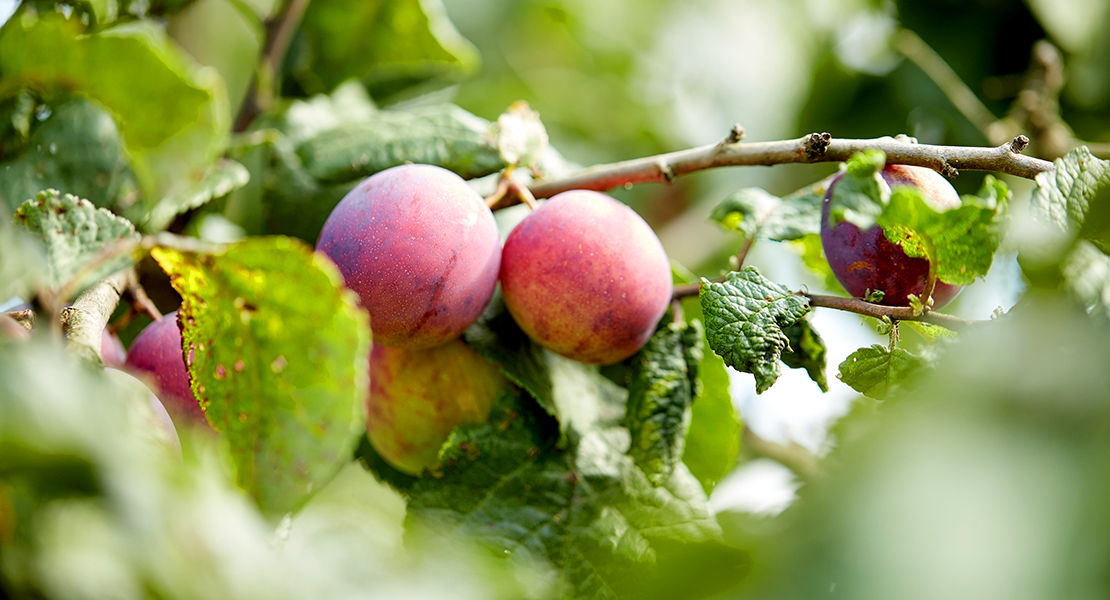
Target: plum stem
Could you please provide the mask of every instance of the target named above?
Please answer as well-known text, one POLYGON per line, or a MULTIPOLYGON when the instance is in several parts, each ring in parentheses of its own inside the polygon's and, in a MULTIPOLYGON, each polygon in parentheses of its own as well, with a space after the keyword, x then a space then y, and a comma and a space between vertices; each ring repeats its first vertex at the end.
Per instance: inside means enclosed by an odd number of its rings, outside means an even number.
POLYGON ((996 147, 945 146, 914 143, 907 138, 844 139, 834 138, 829 133, 813 133, 797 139, 751 143, 733 142, 738 136, 731 132, 728 137, 715 144, 615 163, 592 166, 555 180, 535 182, 529 189, 535 198, 546 198, 565 191, 576 189, 604 191, 623 186, 650 182, 667 183, 677 177, 697 171, 728 166, 767 166, 779 164, 847 161, 855 153, 868 149, 882 150, 886 154, 888 164, 905 164, 930 168, 949 176, 955 176, 960 169, 993 171, 1033 179, 1037 174, 1056 170, 1051 162, 1023 155, 1018 152, 1029 141, 1023 135, 996 147))
POLYGON ((494 193, 484 199, 487 206, 494 211, 521 203, 527 204, 534 211, 538 206, 535 199, 528 188, 510 178, 511 167, 502 174, 498 182, 498 186, 494 193))

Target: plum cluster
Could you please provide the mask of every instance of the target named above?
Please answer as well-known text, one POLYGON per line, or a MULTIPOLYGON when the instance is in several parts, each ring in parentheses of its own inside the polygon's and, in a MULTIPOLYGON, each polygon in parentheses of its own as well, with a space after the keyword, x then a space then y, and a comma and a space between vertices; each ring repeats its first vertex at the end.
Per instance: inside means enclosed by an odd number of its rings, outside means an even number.
MULTIPOLYGON (((544 347, 569 358, 590 364, 611 364, 628 358, 645 344, 669 305, 672 293, 671 268, 663 246, 648 224, 633 210, 609 196, 591 191, 571 191, 555 196, 523 219, 502 244, 495 219, 482 197, 454 173, 431 165, 404 165, 377 173, 359 184, 337 204, 322 229, 315 249, 333 261, 369 315, 375 343, 371 353, 367 432, 376 450, 397 469, 416 474, 436 466, 438 449, 457 424, 484 422, 498 393, 508 384, 498 368, 484 360, 459 339, 489 303, 500 280, 505 306, 525 333, 544 347)), ((147 376, 175 419, 204 423, 204 414, 190 388, 177 316, 173 313, 147 327, 134 341, 123 365, 128 371, 147 376)))
POLYGON ((395 467, 414 474, 435 466, 439 447, 456 424, 485 421, 496 394, 507 384, 500 372, 458 339, 487 306, 499 280, 506 308, 527 335, 550 350, 581 362, 606 365, 628 358, 644 345, 668 306, 672 293, 669 261, 654 231, 631 209, 608 196, 592 191, 571 191, 553 197, 518 224, 502 246, 495 221, 483 198, 452 172, 430 165, 404 165, 374 174, 355 188, 336 206, 323 227, 316 248, 333 261, 370 316, 375 345, 370 360, 371 391, 368 403, 368 434, 377 451, 395 467))

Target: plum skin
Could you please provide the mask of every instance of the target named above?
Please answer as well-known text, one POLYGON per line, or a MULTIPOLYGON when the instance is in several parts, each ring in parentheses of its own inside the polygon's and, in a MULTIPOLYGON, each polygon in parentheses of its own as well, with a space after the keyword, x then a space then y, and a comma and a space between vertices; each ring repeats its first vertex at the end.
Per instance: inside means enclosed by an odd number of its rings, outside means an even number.
POLYGON ((182 339, 176 311, 166 315, 146 327, 135 339, 128 350, 123 369, 129 373, 147 379, 156 387, 157 395, 171 415, 179 420, 184 419, 196 423, 207 423, 204 413, 190 387, 190 380, 184 358, 182 339))
POLYGON ((439 450, 455 426, 462 424, 480 424, 486 421, 494 398, 508 383, 498 368, 479 356, 459 338, 438 347, 420 350, 392 348, 375 344, 369 358, 371 387, 367 405, 367 434, 376 451, 388 462, 399 470, 415 475, 437 466, 439 450))
POLYGON ((365 309, 369 312, 375 344, 416 349, 436 347, 460 335, 480 314, 494 293, 501 259, 500 239, 493 215, 480 196, 458 176, 448 170, 429 165, 404 165, 379 172, 363 181, 342 199, 324 224, 315 249, 336 263, 348 287, 358 294, 365 309))
MULTIPOLYGON (((868 291, 882 290, 885 294, 879 304, 894 306, 910 306, 909 295, 923 296, 928 279, 929 263, 926 258, 908 257, 900 247, 887 239, 880 226, 876 225, 865 231, 845 220, 830 227, 829 219, 833 190, 841 176, 837 176, 831 183, 823 201, 821 228, 821 239, 826 257, 837 279, 852 296, 865 299, 868 291)), ((962 204, 959 195, 943 176, 927 168, 903 165, 887 165, 880 174, 888 186, 909 185, 919 188, 928 202, 937 210, 957 208, 962 204)), ((962 287, 948 284, 938 279, 932 294, 934 308, 939 308, 947 304, 961 291, 962 287)))
POLYGON ((633 209, 610 197, 595 191, 577 190, 557 194, 521 221, 508 236, 503 251, 500 279, 505 306, 523 331, 536 342, 552 351, 577 361, 593 364, 611 364, 630 357, 648 341, 670 303, 673 290, 670 265, 665 250, 650 226, 633 209))

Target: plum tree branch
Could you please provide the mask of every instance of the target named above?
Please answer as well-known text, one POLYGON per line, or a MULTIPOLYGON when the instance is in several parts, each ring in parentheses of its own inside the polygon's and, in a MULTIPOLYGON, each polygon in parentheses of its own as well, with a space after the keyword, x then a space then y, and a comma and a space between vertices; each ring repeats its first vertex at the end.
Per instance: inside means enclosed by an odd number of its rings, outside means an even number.
POLYGON ((787 444, 782 444, 768 440, 754 433, 750 428, 745 425, 742 432, 742 451, 756 458, 766 458, 776 461, 793 471, 798 478, 804 481, 812 480, 820 474, 819 459, 805 448, 794 442, 787 444))
POLYGON ((956 330, 962 329, 980 322, 926 310, 919 315, 915 315, 913 307, 897 307, 874 304, 855 298, 813 294, 797 293, 808 299, 812 307, 818 307, 829 308, 877 318, 887 318, 898 321, 919 321, 941 326, 949 329, 956 330))
POLYGON ((69 351, 84 359, 94 363, 102 363, 101 344, 103 332, 122 295, 127 288, 134 284, 136 277, 134 270, 129 268, 118 272, 102 280, 80 294, 72 305, 62 310, 61 315, 62 329, 66 339, 69 351))
POLYGON ((239 113, 234 129, 238 132, 245 131, 254 117, 269 107, 273 100, 275 81, 292 39, 308 5, 310 0, 287 0, 278 14, 265 23, 266 37, 260 63, 239 113))
POLYGON ((1055 171, 1052 162, 1021 155, 1029 140, 1023 135, 997 147, 971 147, 918 144, 907 138, 844 139, 834 138, 829 133, 814 133, 794 140, 748 143, 733 140, 738 136, 732 135, 716 144, 615 163, 593 166, 552 181, 539 181, 528 187, 535 198, 547 198, 564 191, 579 189, 603 191, 627 185, 654 182, 668 183, 677 177, 701 170, 733 166, 768 166, 782 164, 847 161, 853 154, 869 149, 883 150, 890 164, 904 164, 930 168, 950 177, 957 176, 960 169, 993 171, 1032 179, 1039 173, 1055 171))

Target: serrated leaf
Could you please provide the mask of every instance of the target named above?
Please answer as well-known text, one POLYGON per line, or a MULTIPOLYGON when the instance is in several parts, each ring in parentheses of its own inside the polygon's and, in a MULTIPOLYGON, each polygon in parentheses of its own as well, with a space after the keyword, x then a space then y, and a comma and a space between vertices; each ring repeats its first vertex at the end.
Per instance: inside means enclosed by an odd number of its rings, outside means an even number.
POLYGON ((1089 241, 1080 240, 1066 260, 1063 270, 1065 284, 1074 296, 1086 305, 1089 311, 1098 316, 1105 322, 1110 322, 1110 257, 1089 241))
POLYGON ((0 165, 0 218, 7 219, 20 204, 44 189, 60 189, 89 200, 98 207, 111 208, 122 198, 137 192, 126 157, 126 150, 114 119, 106 110, 88 99, 79 98, 50 108, 50 115, 34 129, 21 153, 0 165))
POLYGON ((296 145, 308 140, 322 132, 342 128, 355 123, 363 123, 371 121, 377 116, 379 110, 361 83, 356 80, 351 80, 339 86, 331 94, 318 94, 306 99, 293 100, 278 121, 277 128, 283 133, 296 145))
POLYGON ((345 182, 366 177, 382 170, 409 162, 441 166, 466 178, 484 176, 504 168, 504 164, 489 134, 490 123, 454 105, 445 104, 416 108, 406 111, 380 111, 369 121, 345 124, 341 127, 323 131, 297 145, 297 153, 309 175, 323 183, 345 182))
POLYGON ((1068 229, 1069 219, 1079 224, 1083 223, 1091 200, 1099 189, 1110 184, 1110 162, 1093 157, 1088 148, 1084 146, 1073 150, 1063 157, 1055 161, 1056 171, 1037 174, 1035 180, 1037 185, 1032 194, 1030 202, 1033 214, 1041 220, 1052 223, 1064 230, 1068 229))
POLYGON ((934 262, 936 278, 951 285, 969 285, 989 271, 995 252, 1000 244, 1008 214, 1009 191, 999 182, 988 174, 983 186, 982 196, 964 195, 961 207, 939 212, 930 206, 919 189, 908 186, 896 186, 877 221, 890 241, 901 246, 907 256, 926 258, 934 262))
POLYGON ((882 178, 881 173, 885 165, 885 154, 878 150, 868 150, 854 155, 846 162, 844 172, 834 189, 829 218, 832 225, 847 220, 863 230, 867 230, 874 225, 890 195, 890 188, 882 178))
POLYGON ((876 344, 868 348, 862 348, 852 353, 839 366, 838 378, 858 392, 875 399, 882 400, 889 398, 902 382, 923 366, 922 359, 901 348, 895 348, 892 353, 887 347, 876 344))
POLYGON ((706 336, 710 346, 730 367, 755 375, 757 394, 765 391, 776 381, 780 373, 778 364, 783 350, 787 348, 789 341, 783 330, 805 316, 810 311, 807 298, 794 294, 786 287, 766 279, 753 267, 749 266, 738 272, 730 272, 724 283, 713 283, 703 278, 700 293, 702 309, 706 320, 706 336))
MULTIPOLYGON (((740 452, 742 424, 732 401, 729 376, 723 360, 710 349, 707 340, 702 336, 702 359, 698 367, 700 390, 691 408, 690 424, 685 440, 685 448, 682 459, 707 494, 711 493, 718 481, 732 469, 740 452)), ((703 318, 698 298, 689 298, 683 302, 683 310, 688 320, 703 318)))
POLYGON ((106 276, 130 265, 134 259, 129 255, 120 256, 96 266, 86 273, 84 269, 95 262, 104 250, 118 242, 137 237, 133 225, 128 221, 71 194, 62 195, 56 190, 45 190, 21 205, 15 214, 14 221, 42 240, 46 250, 46 275, 44 283, 54 290, 59 290, 81 275, 77 288, 99 280, 106 276))
POLYGON ((738 191, 725 198, 713 211, 711 218, 726 228, 738 230, 748 237, 778 241, 797 240, 807 235, 819 233, 823 198, 830 181, 825 180, 781 198, 774 196, 759 188, 746 188, 738 191))
POLYGON ((631 436, 629 454, 653 485, 659 485, 672 473, 675 466, 681 461, 690 420, 690 406, 699 392, 698 367, 702 359, 702 329, 698 321, 689 324, 669 323, 659 328, 642 349, 630 359, 631 373, 624 423, 631 436))
POLYGON ((408 529, 460 533, 491 548, 495 554, 518 555, 553 565, 557 578, 552 593, 557 597, 580 598, 701 597, 713 591, 722 591, 738 581, 746 569, 746 554, 720 545, 720 530, 705 508, 705 497, 697 483, 681 465, 660 487, 653 487, 625 453, 629 441, 626 431, 599 423, 576 450, 559 450, 557 425, 537 406, 517 393, 506 391, 493 407, 489 424, 457 429, 442 451, 444 462, 442 478, 413 480, 403 491, 408 497, 408 529), (682 558, 701 557, 691 565, 682 558))
POLYGON ((810 378, 818 385, 822 392, 828 392, 828 386, 826 374, 827 362, 827 348, 822 338, 807 319, 802 319, 786 328, 784 332, 789 340, 789 347, 782 352, 781 359, 786 366, 796 369, 805 369, 810 378))
POLYGON ((119 129, 131 157, 131 166, 145 198, 150 204, 200 178, 209 164, 223 152, 230 127, 230 113, 221 79, 213 73, 199 68, 170 41, 163 30, 148 20, 132 21, 85 35, 78 19, 67 19, 55 12, 24 11, 19 17, 8 22, 0 35, 0 72, 4 73, 5 85, 51 91, 80 92, 102 104, 118 119, 119 129))
POLYGON ((353 76, 367 83, 375 97, 382 98, 407 86, 435 78, 455 80, 478 69, 480 59, 476 49, 456 31, 439 0, 319 0, 310 4, 305 12, 300 29, 304 41, 299 60, 291 61, 296 65, 293 75, 303 88, 313 93, 329 91, 353 76))
POLYGON ((202 179, 189 187, 164 198, 150 210, 142 224, 143 228, 149 231, 162 231, 170 224, 174 217, 187 211, 204 205, 212 200, 226 196, 233 191, 246 185, 250 178, 250 174, 244 166, 234 160, 221 159, 209 168, 202 179))
POLYGON ((367 391, 369 335, 368 318, 351 292, 344 289, 338 269, 301 242, 287 238, 250 238, 211 255, 157 247, 151 252, 183 298, 179 316, 183 325, 182 339, 193 390, 212 425, 221 432, 230 447, 239 485, 251 493, 265 512, 276 516, 296 508, 333 477, 347 461, 365 427, 364 401, 367 391))

